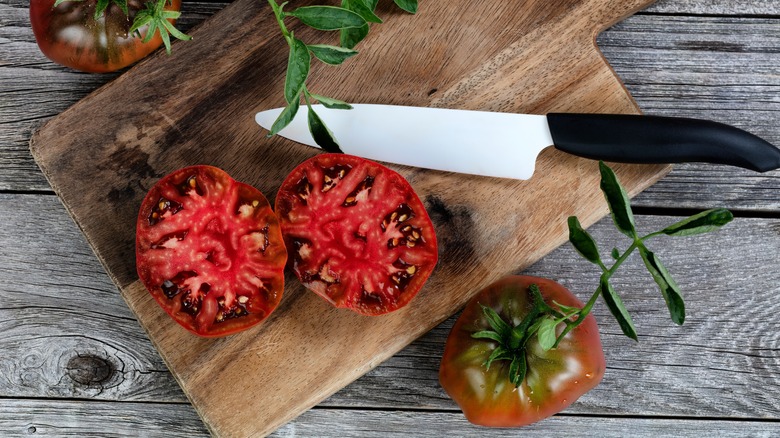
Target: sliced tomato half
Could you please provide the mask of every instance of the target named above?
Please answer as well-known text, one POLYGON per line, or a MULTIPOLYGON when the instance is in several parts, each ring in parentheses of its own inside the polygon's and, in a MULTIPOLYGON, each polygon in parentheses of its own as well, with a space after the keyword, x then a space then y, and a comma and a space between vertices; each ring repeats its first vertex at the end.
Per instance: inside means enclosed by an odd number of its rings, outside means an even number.
POLYGON ((282 296, 284 284, 283 271, 287 256, 278 221, 265 197, 254 187, 236 181, 219 168, 200 165, 180 169, 164 177, 152 187, 142 203, 137 221, 136 244, 136 263, 140 279, 161 307, 182 326, 195 334, 206 337, 224 336, 246 329, 264 320, 277 306, 282 296))
POLYGON ((437 242, 433 225, 422 203, 410 185, 401 175, 382 165, 359 157, 343 154, 320 154, 302 163, 288 175, 277 194, 275 206, 289 253, 289 263, 303 284, 336 306, 349 309, 365 315, 385 314, 403 307, 417 294, 431 274, 438 260, 437 242))

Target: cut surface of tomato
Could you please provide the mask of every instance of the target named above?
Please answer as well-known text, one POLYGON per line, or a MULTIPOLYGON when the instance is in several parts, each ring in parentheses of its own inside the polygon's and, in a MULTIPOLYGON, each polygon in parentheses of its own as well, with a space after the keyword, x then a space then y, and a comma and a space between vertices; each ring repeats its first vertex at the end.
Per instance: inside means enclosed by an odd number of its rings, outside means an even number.
POLYGON ((403 307, 417 294, 432 272, 438 260, 438 251, 434 227, 422 203, 408 182, 399 174, 380 164, 354 156, 343 154, 320 154, 302 163, 288 175, 277 194, 275 206, 289 253, 289 262, 302 283, 337 307, 347 308, 365 315, 385 314, 403 307))
POLYGON ((200 165, 180 169, 166 176, 154 185, 142 202, 137 221, 136 242, 136 263, 140 279, 161 307, 183 327, 199 336, 212 337, 228 335, 248 328, 264 320, 276 307, 281 299, 284 285, 283 271, 287 256, 278 221, 265 197, 255 188, 232 179, 227 173, 215 167, 200 165))

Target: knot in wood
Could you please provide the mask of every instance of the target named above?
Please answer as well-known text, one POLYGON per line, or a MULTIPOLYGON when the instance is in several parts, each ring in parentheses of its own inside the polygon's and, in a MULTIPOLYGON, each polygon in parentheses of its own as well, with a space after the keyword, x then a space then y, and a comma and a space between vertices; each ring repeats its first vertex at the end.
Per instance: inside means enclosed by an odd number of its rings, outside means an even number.
POLYGON ((114 367, 110 362, 103 358, 90 354, 85 355, 77 355, 70 359, 67 365, 67 374, 73 381, 79 384, 88 386, 97 385, 108 380, 114 373, 114 367))

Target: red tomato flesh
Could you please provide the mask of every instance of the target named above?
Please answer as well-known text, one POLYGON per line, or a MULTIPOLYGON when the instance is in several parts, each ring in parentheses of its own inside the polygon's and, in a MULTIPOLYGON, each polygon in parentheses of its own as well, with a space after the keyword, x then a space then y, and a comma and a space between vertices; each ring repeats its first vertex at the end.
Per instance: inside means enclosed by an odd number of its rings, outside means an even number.
MULTIPOLYGON (((526 351, 527 377, 518 389, 510 381, 508 375, 509 361, 504 360, 493 362, 488 371, 483 364, 499 344, 491 340, 473 338, 471 334, 491 328, 481 306, 491 307, 511 326, 517 325, 533 308, 533 298, 528 288, 534 283, 538 286, 546 303, 556 308, 554 301, 563 305, 582 308, 583 304, 563 286, 551 280, 527 276, 509 276, 485 288, 471 299, 456 322, 447 340, 439 372, 440 383, 453 400, 460 406, 467 419, 474 424, 497 427, 519 427, 539 421, 565 409, 581 396, 598 385, 604 374, 606 365, 596 322, 592 314, 587 316, 585 321, 566 336, 557 348, 545 352, 539 345, 535 335, 529 339, 526 351)), ((562 323, 558 328, 558 335, 563 329, 562 323)))
POLYGON ((164 177, 152 187, 142 203, 137 221, 136 246, 136 260, 139 277, 160 306, 183 327, 199 336, 212 337, 228 335, 248 328, 264 320, 277 306, 282 296, 284 284, 283 271, 287 256, 278 221, 265 197, 255 188, 234 180, 222 170, 212 166, 193 166, 178 170, 164 177))
POLYGON ((277 194, 275 208, 279 217, 292 268, 304 285, 337 307, 347 308, 365 315, 378 315, 402 308, 417 294, 432 272, 438 260, 438 251, 434 228, 422 203, 406 180, 399 174, 380 164, 354 156, 343 154, 320 154, 302 163, 288 175, 277 194))

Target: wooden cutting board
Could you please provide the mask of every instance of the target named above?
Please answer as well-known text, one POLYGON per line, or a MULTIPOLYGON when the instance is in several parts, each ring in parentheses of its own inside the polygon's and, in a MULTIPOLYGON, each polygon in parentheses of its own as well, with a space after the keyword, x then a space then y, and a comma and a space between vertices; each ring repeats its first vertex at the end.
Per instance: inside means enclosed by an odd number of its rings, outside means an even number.
MULTIPOLYGON (((283 81, 287 51, 266 1, 238 0, 191 32, 195 41, 175 44, 172 57, 158 52, 46 124, 30 141, 34 157, 209 429, 217 436, 253 436, 267 434, 362 375, 458 310, 475 291, 507 273, 520 271, 567 240, 566 217, 577 214, 586 227, 608 213, 598 185, 597 163, 548 150, 539 157, 535 176, 529 181, 504 180, 393 166, 410 180, 434 220, 440 247, 440 264, 426 286, 408 307, 390 315, 372 318, 333 308, 288 275, 285 295, 278 310, 261 326, 225 339, 207 340, 192 336, 170 320, 138 282, 134 262, 134 221, 144 194, 160 177, 177 168, 198 163, 215 165, 273 198, 286 173, 316 151, 280 138, 269 139, 253 122, 254 112, 283 105, 283 81)), ((388 1, 380 2, 379 13, 387 22, 374 28, 359 48, 363 52, 338 69, 314 63, 309 90, 353 102, 399 104, 517 112, 581 111, 637 113, 638 108, 594 45, 596 33, 651 2, 647 0, 512 0, 476 3, 470 0, 423 1, 417 16, 401 13, 388 1)), ((616 171, 633 196, 663 176, 670 167, 617 165, 616 171)), ((334 42, 335 35, 311 31, 290 21, 295 34, 306 42, 334 42)), ((584 298, 590 291, 574 291, 584 298)))

